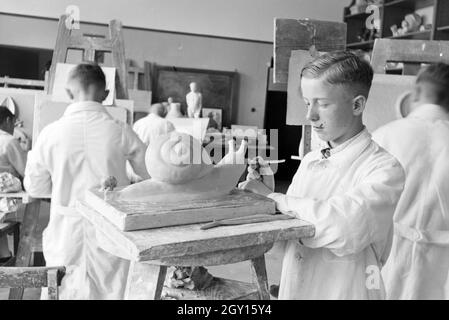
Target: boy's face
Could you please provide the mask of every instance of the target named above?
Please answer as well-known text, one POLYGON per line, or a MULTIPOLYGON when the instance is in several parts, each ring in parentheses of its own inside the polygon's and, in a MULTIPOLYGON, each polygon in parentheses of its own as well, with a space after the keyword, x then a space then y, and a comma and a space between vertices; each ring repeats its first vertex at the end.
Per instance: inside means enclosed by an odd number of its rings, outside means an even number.
POLYGON ((301 85, 302 95, 307 106, 307 118, 311 123, 313 129, 321 140, 329 142, 333 146, 339 145, 354 136, 358 131, 362 125, 361 118, 364 106, 365 98, 361 96, 354 97, 352 93, 343 86, 328 84, 325 80, 320 78, 314 79, 302 78, 301 85))

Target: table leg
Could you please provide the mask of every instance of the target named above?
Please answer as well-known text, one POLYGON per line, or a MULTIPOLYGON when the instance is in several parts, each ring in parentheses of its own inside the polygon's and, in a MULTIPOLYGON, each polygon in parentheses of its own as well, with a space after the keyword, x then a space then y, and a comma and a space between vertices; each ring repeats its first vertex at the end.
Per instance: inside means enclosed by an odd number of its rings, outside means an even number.
POLYGON ((167 270, 167 266, 154 265, 146 263, 131 261, 125 294, 125 300, 159 300, 161 296, 166 274, 167 270))
MULTIPOLYGON (((25 211, 23 216, 23 220, 21 228, 21 236, 19 241, 15 263, 15 267, 29 267, 31 260, 34 231, 37 225, 39 216, 40 202, 37 198, 36 200, 26 204, 25 211)), ((10 289, 9 298, 11 300, 21 300, 23 297, 24 288, 14 288, 10 289)))
POLYGON ((264 255, 261 256, 251 260, 251 264, 253 273, 255 276, 255 283, 258 289, 259 295, 261 300, 270 300, 270 296, 268 288, 268 284, 266 268, 264 255))

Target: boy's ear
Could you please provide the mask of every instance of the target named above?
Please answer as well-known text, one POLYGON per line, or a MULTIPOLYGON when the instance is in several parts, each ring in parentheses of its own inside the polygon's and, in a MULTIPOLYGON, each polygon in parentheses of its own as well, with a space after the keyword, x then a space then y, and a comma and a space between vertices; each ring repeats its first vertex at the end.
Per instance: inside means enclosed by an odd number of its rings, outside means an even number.
POLYGON ((357 95, 353 100, 353 114, 356 116, 358 116, 362 114, 365 108, 366 102, 366 97, 362 95, 357 95))
POLYGON ((104 96, 101 98, 103 98, 102 101, 106 100, 106 98, 107 98, 109 94, 109 90, 107 89, 105 89, 104 92, 104 96))
POLYGON ((69 88, 65 88, 66 92, 70 99, 71 100, 75 99, 74 98, 74 95, 73 94, 69 88))

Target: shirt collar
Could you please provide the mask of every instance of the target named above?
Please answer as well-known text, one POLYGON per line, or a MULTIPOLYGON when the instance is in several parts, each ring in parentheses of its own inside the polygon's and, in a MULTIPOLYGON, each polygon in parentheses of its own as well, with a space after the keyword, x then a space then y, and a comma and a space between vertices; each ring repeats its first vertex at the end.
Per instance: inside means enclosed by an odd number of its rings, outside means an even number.
POLYGON ((65 116, 73 114, 78 112, 89 111, 103 112, 107 112, 103 105, 100 103, 93 101, 83 101, 81 102, 76 102, 69 105, 64 113, 65 116))
POLYGON ((371 142, 371 135, 365 126, 362 131, 353 137, 341 144, 334 148, 330 148, 330 156, 326 159, 324 159, 322 153, 319 151, 316 155, 315 161, 328 161, 332 163, 337 164, 346 162, 351 163, 352 159, 356 159, 366 148, 371 142))
POLYGON ((444 108, 436 104, 424 104, 418 107, 409 114, 407 118, 416 118, 432 120, 449 120, 449 113, 444 110, 444 108))

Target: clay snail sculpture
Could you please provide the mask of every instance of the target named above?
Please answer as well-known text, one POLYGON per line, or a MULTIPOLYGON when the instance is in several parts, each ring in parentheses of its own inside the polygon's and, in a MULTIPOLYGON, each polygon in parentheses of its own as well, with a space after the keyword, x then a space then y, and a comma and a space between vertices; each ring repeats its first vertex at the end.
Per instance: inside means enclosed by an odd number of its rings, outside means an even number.
POLYGON ((248 142, 242 141, 240 148, 236 151, 233 139, 229 143, 229 151, 218 164, 214 165, 208 154, 199 141, 187 134, 176 132, 172 132, 168 134, 159 136, 148 147, 145 158, 145 163, 151 179, 146 180, 129 186, 117 192, 117 199, 137 201, 166 202, 176 202, 190 200, 212 199, 229 194, 235 187, 240 177, 246 169, 245 156, 248 142))

